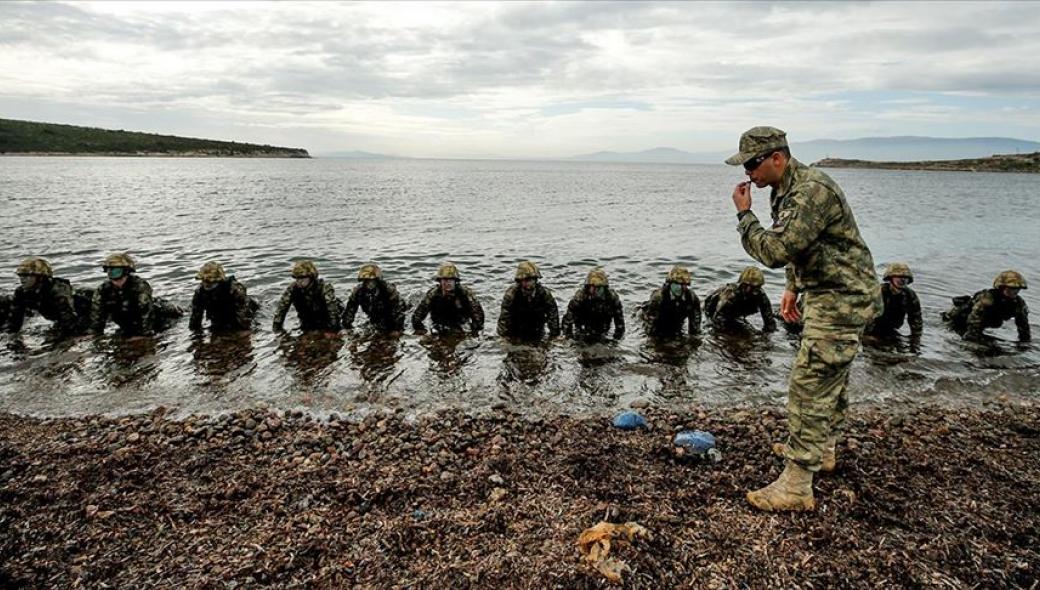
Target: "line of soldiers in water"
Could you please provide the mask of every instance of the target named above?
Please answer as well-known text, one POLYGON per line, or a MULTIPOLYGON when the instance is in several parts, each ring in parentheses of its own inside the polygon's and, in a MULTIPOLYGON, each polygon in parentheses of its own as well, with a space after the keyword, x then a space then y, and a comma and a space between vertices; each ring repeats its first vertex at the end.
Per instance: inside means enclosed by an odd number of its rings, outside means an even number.
MULTIPOLYGON (((127 336, 151 336, 183 315, 183 309, 153 295, 149 282, 137 275, 135 261, 127 254, 112 254, 101 263, 107 279, 96 289, 73 288, 68 280, 54 276, 51 265, 41 257, 27 258, 15 269, 21 282, 12 296, 0 295, 0 320, 9 332, 19 332, 27 315, 35 312, 51 322, 60 334, 102 333, 110 320, 127 336)), ((497 329, 500 336, 530 341, 561 335, 589 339, 606 338, 613 325, 612 338, 619 339, 626 333, 623 306, 602 268, 594 268, 569 302, 561 323, 555 297, 540 281, 542 276, 534 262, 524 261, 517 266, 514 282, 503 295, 497 329)), ((403 332, 407 307, 394 285, 384 279, 378 264, 363 264, 345 305, 337 296, 333 286, 320 277, 315 263, 305 260, 294 263, 291 273, 293 280, 276 304, 272 329, 281 331, 289 309, 295 309, 301 330, 333 332, 353 327, 359 308, 366 314, 372 329, 384 332, 403 332)), ((1028 309, 1018 291, 1028 288, 1023 275, 1010 269, 996 276, 992 288, 953 299, 952 308, 941 316, 951 328, 968 339, 982 339, 984 329, 999 327, 1013 317, 1020 341, 1030 341, 1028 309)), ((195 276, 200 282, 191 302, 189 329, 202 330, 204 317, 213 331, 250 330, 260 306, 235 277, 227 275, 219 262, 206 262, 195 276)), ((444 262, 433 277, 437 284, 426 292, 410 317, 415 333, 425 333, 428 315, 434 332, 441 334, 479 333, 484 328, 484 311, 474 292, 462 283, 456 265, 444 262)), ((691 273, 684 266, 675 266, 640 309, 649 337, 671 338, 700 332, 702 309, 697 294, 690 289, 691 273)), ((717 330, 743 324, 748 316, 760 315, 765 333, 777 329, 771 304, 763 289, 764 275, 757 267, 746 267, 736 282, 720 287, 705 298, 703 314, 717 330)), ((875 337, 891 337, 907 322, 913 337, 919 337, 923 329, 920 301, 911 287, 913 275, 906 263, 891 263, 885 270, 882 291, 884 310, 866 329, 875 337)), ((784 323, 787 330, 797 333, 801 326, 784 323)))

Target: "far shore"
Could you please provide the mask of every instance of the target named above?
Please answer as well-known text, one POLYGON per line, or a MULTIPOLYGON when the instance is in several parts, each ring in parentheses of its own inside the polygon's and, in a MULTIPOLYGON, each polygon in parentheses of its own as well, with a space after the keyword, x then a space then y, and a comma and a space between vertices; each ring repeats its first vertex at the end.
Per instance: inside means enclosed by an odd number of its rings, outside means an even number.
POLYGON ((250 159, 261 158, 294 159, 311 159, 309 155, 292 154, 273 152, 259 152, 244 154, 211 154, 195 152, 172 153, 154 152, 93 152, 83 153, 61 152, 0 152, 0 157, 122 157, 145 158, 233 158, 237 159, 244 158, 250 159))
POLYGON ((815 163, 816 167, 875 169, 977 172, 1040 173, 1040 152, 1025 154, 1014 154, 996 155, 985 158, 948 160, 896 162, 890 161, 876 161, 835 158, 826 158, 815 163))

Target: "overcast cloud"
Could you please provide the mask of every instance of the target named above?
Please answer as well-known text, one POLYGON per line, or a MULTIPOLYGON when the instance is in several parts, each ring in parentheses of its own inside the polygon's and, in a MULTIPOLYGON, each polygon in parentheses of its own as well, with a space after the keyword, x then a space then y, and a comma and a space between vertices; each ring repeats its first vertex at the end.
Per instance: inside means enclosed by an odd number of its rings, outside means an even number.
POLYGON ((552 157, 599 150, 640 150, 665 145, 693 151, 729 149, 744 128, 763 123, 786 128, 793 140, 889 135, 1004 136, 1040 140, 1040 27, 1040 2, 874 3, 850 4, 798 3, 351 3, 28 3, 0 2, 0 116, 305 147, 313 152, 360 150, 426 157, 552 157))

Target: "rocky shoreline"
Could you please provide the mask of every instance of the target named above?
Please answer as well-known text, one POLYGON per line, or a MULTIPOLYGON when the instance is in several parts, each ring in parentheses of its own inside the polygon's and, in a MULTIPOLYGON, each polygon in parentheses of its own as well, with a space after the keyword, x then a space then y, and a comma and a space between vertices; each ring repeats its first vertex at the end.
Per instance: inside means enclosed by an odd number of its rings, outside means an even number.
POLYGON ((999 154, 984 158, 952 160, 917 161, 897 162, 834 158, 826 158, 812 164, 819 167, 902 170, 949 171, 988 172, 1040 173, 1040 152, 1023 154, 999 154))
POLYGON ((632 588, 701 587, 1038 587, 1040 563, 1040 406, 1032 400, 1006 400, 975 409, 912 408, 893 415, 880 409, 859 409, 851 418, 836 473, 816 478, 817 510, 814 514, 774 515, 756 513, 744 502, 744 491, 769 482, 782 467, 769 453, 769 442, 781 439, 787 425, 779 409, 693 408, 679 414, 648 408, 649 431, 624 432, 611 427, 608 419, 564 417, 533 421, 505 411, 478 417, 455 411, 410 420, 399 414, 369 416, 361 422, 260 409, 228 415, 173 420, 162 410, 139 416, 42 419, 0 413, 0 587, 86 587, 448 587, 591 588, 611 585, 580 559, 576 542, 582 531, 602 521, 638 523, 652 535, 612 550, 630 568, 622 582, 632 588), (693 427, 714 432, 724 457, 716 465, 677 458, 670 447, 673 431, 693 427))

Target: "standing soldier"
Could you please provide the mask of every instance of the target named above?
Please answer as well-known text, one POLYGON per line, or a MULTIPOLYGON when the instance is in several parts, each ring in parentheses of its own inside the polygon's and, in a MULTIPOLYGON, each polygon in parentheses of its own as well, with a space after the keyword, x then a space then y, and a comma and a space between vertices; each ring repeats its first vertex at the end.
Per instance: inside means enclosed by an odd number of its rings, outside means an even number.
POLYGON ((746 317, 758 313, 762 319, 764 332, 773 332, 777 327, 770 302, 762 287, 764 287, 764 274, 756 267, 746 267, 739 276, 738 283, 731 283, 717 289, 705 299, 705 313, 715 326, 722 329, 731 328, 746 317))
POLYGON ((650 299, 644 304, 642 313, 646 332, 650 336, 660 338, 672 338, 681 336, 684 322, 688 322, 688 333, 692 336, 700 333, 701 315, 701 306, 698 297, 689 287, 691 283, 691 273, 684 266, 676 265, 669 272, 663 286, 653 292, 650 299))
POLYGON ((911 271, 906 263, 896 262, 887 266, 883 278, 881 290, 883 305, 883 311, 881 315, 875 318, 865 331, 875 337, 893 337, 906 320, 909 324, 912 337, 920 337, 923 330, 923 323, 920 302, 916 293, 909 286, 914 280, 911 271))
POLYGON ((416 333, 426 333, 424 322, 426 315, 430 314, 433 330, 438 333, 458 333, 464 331, 468 322, 471 334, 476 335, 482 330, 484 322, 484 313, 481 305, 474 294, 468 287, 461 285, 459 274, 455 265, 451 263, 444 263, 439 267, 434 279, 439 284, 428 290, 412 315, 411 322, 416 333))
POLYGON ((79 331, 81 323, 77 315, 73 288, 68 280, 53 276, 52 266, 44 259, 35 257, 26 259, 15 269, 21 284, 17 287, 11 300, 6 325, 7 331, 14 333, 21 330, 26 316, 30 311, 35 311, 54 323, 54 327, 61 333, 67 335, 79 331))
POLYGON ((542 340, 547 326, 550 338, 556 338, 560 332, 558 307, 551 291, 540 284, 541 275, 534 262, 524 261, 518 265, 515 277, 515 284, 509 287, 503 297, 497 329, 498 335, 531 341, 542 340))
POLYGON ((337 332, 340 326, 340 312, 341 306, 335 295, 334 287, 320 278, 316 265, 310 260, 296 261, 292 269, 293 283, 285 290, 276 307, 273 319, 273 330, 278 331, 283 330, 284 321, 290 306, 296 309, 301 331, 314 331, 337 332))
POLYGON ((402 332, 404 328, 405 314, 405 306, 394 286, 384 280, 379 266, 375 264, 364 264, 358 272, 358 285, 351 291, 343 316, 343 325, 345 329, 351 329, 359 306, 368 316, 370 325, 379 332, 402 332))
POLYGON ((965 339, 977 341, 983 339, 983 330, 989 328, 998 328, 1006 321, 1014 317, 1020 343, 1031 341, 1031 333, 1028 318, 1028 307, 1018 291, 1027 289, 1026 281, 1021 274, 1013 270, 1008 270, 998 274, 993 283, 993 288, 980 291, 971 296, 961 296, 953 299, 954 306, 942 315, 955 331, 961 334, 965 339))
POLYGON ((858 351, 864 326, 880 311, 880 291, 870 251, 861 236, 851 210, 840 187, 820 170, 806 166, 791 157, 784 131, 770 127, 754 127, 740 137, 739 152, 725 161, 730 165, 743 165, 750 182, 738 184, 733 192, 742 244, 748 254, 769 268, 786 267, 787 283, 781 302, 781 313, 786 322, 800 319, 796 304, 798 293, 804 293, 804 326, 800 347, 790 376, 788 400, 789 438, 784 446, 785 470, 774 483, 746 494, 750 503, 763 511, 810 510, 815 506, 812 487, 813 475, 825 462, 833 465, 836 441, 845 420, 848 402, 847 387, 850 366, 858 351), (769 229, 764 228, 751 210, 751 185, 772 187, 770 200, 773 222, 769 229))
POLYGON ((620 341, 625 331, 625 321, 621 300, 615 291, 609 288, 608 276, 602 268, 597 267, 590 271, 582 288, 578 289, 570 301, 562 322, 562 332, 569 337, 573 337, 576 331, 578 337, 596 339, 605 337, 613 321, 614 326, 613 338, 620 341))
POLYGON ((232 331, 249 330, 254 316, 260 305, 256 300, 248 296, 246 287, 237 281, 234 276, 228 277, 220 264, 216 262, 206 262, 195 276, 202 283, 195 291, 192 302, 189 329, 200 332, 204 315, 209 319, 211 331, 232 331))
POLYGON ((169 321, 184 315, 181 309, 158 298, 153 298, 152 289, 148 282, 137 275, 135 263, 128 254, 112 254, 103 261, 102 266, 107 278, 94 293, 90 313, 90 328, 97 334, 103 333, 109 319, 118 325, 123 335, 132 337, 137 336, 153 336, 156 331, 164 328, 169 321))

